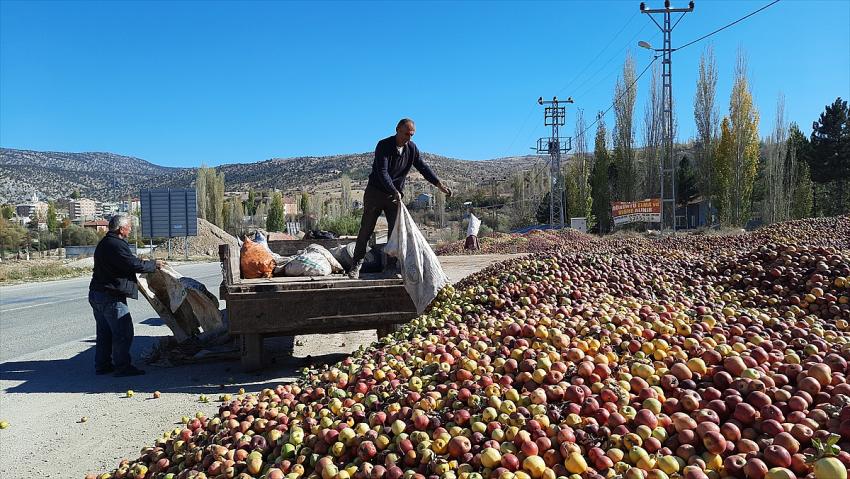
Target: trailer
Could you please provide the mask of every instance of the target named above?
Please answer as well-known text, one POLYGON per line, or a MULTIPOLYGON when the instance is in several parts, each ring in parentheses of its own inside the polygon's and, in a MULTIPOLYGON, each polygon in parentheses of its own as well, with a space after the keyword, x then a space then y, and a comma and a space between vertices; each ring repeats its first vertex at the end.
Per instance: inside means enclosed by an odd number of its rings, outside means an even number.
MULTIPOLYGON (((238 249, 232 245, 221 245, 219 251, 222 267, 223 280, 220 287, 220 299, 225 300, 230 333, 239 337, 242 369, 248 371, 259 369, 263 366, 263 341, 265 337, 337 333, 361 330, 377 330, 379 337, 386 336, 416 316, 415 308, 404 286, 402 279, 388 277, 379 273, 365 273, 356 281, 342 275, 315 277, 279 277, 255 279, 241 279, 238 249)), ((453 257, 440 257, 447 275, 454 282, 495 262, 511 258, 519 255, 469 255, 453 257)), ((289 253, 294 246, 282 241, 268 243, 273 252, 289 253)), ((309 242, 331 247, 336 246, 337 240, 314 240, 309 242)))

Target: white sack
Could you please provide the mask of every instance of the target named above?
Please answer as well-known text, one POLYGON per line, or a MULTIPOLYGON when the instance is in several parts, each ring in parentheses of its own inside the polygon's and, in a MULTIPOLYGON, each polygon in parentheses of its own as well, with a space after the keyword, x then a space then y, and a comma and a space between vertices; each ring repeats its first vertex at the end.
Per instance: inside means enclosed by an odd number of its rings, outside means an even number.
POLYGON ((341 273, 344 271, 342 266, 340 263, 329 250, 322 246, 318 244, 310 244, 303 252, 314 252, 320 254, 327 260, 331 267, 332 273, 341 273))
POLYGON ((331 266, 323 254, 313 251, 306 251, 296 256, 284 266, 284 276, 326 276, 331 274, 332 270, 331 266))
POLYGON ((474 214, 470 213, 468 227, 467 232, 467 236, 478 236, 481 224, 481 220, 477 218, 474 214))
POLYGON ((405 288, 413 301, 418 315, 422 313, 434 299, 442 288, 449 283, 449 279, 444 273, 440 263, 435 254, 415 224, 405 205, 399 204, 397 219, 384 250, 387 254, 398 258, 405 288))

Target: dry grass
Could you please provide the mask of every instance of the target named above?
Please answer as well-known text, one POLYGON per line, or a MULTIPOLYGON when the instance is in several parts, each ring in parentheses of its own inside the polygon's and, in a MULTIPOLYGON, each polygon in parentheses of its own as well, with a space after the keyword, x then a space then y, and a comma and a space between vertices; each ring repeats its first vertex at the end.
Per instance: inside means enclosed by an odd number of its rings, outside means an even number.
POLYGON ((19 283, 61 279, 79 277, 91 274, 91 267, 84 267, 69 265, 63 260, 51 259, 39 259, 27 261, 5 261, 0 264, 0 285, 5 285, 19 283))

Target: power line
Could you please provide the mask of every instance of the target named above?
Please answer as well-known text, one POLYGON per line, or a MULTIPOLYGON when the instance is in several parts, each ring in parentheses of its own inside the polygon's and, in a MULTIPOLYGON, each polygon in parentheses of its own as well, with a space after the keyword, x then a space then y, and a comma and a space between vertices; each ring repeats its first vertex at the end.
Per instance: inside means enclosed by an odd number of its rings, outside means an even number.
POLYGON ((680 50, 691 45, 711 36, 717 33, 742 21, 743 20, 760 12, 779 2, 781 0, 774 0, 774 1, 748 14, 743 17, 715 30, 710 33, 703 36, 697 39, 687 43, 673 50, 680 50))
POLYGON ((590 130, 593 126, 613 108, 620 99, 624 95, 629 92, 629 91, 646 72, 658 59, 660 57, 656 56, 653 59, 635 79, 612 103, 601 115, 597 115, 596 120, 586 127, 580 134, 583 134, 590 130))
POLYGON ((599 52, 590 62, 586 64, 582 71, 577 74, 568 84, 558 91, 565 92, 575 81, 579 79, 590 66, 595 63, 614 41, 625 29, 639 14, 639 12, 635 12, 629 19, 620 29, 599 52))

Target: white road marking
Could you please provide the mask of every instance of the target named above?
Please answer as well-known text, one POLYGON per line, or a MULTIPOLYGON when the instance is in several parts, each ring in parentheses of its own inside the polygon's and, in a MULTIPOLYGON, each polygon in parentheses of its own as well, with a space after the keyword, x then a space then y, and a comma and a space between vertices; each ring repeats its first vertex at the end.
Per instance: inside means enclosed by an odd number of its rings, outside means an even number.
POLYGON ((32 308, 42 306, 50 305, 72 301, 78 301, 86 298, 72 298, 68 299, 56 301, 25 306, 14 308, 8 309, 4 309, 0 310, 0 313, 5 313, 10 312, 32 308))

